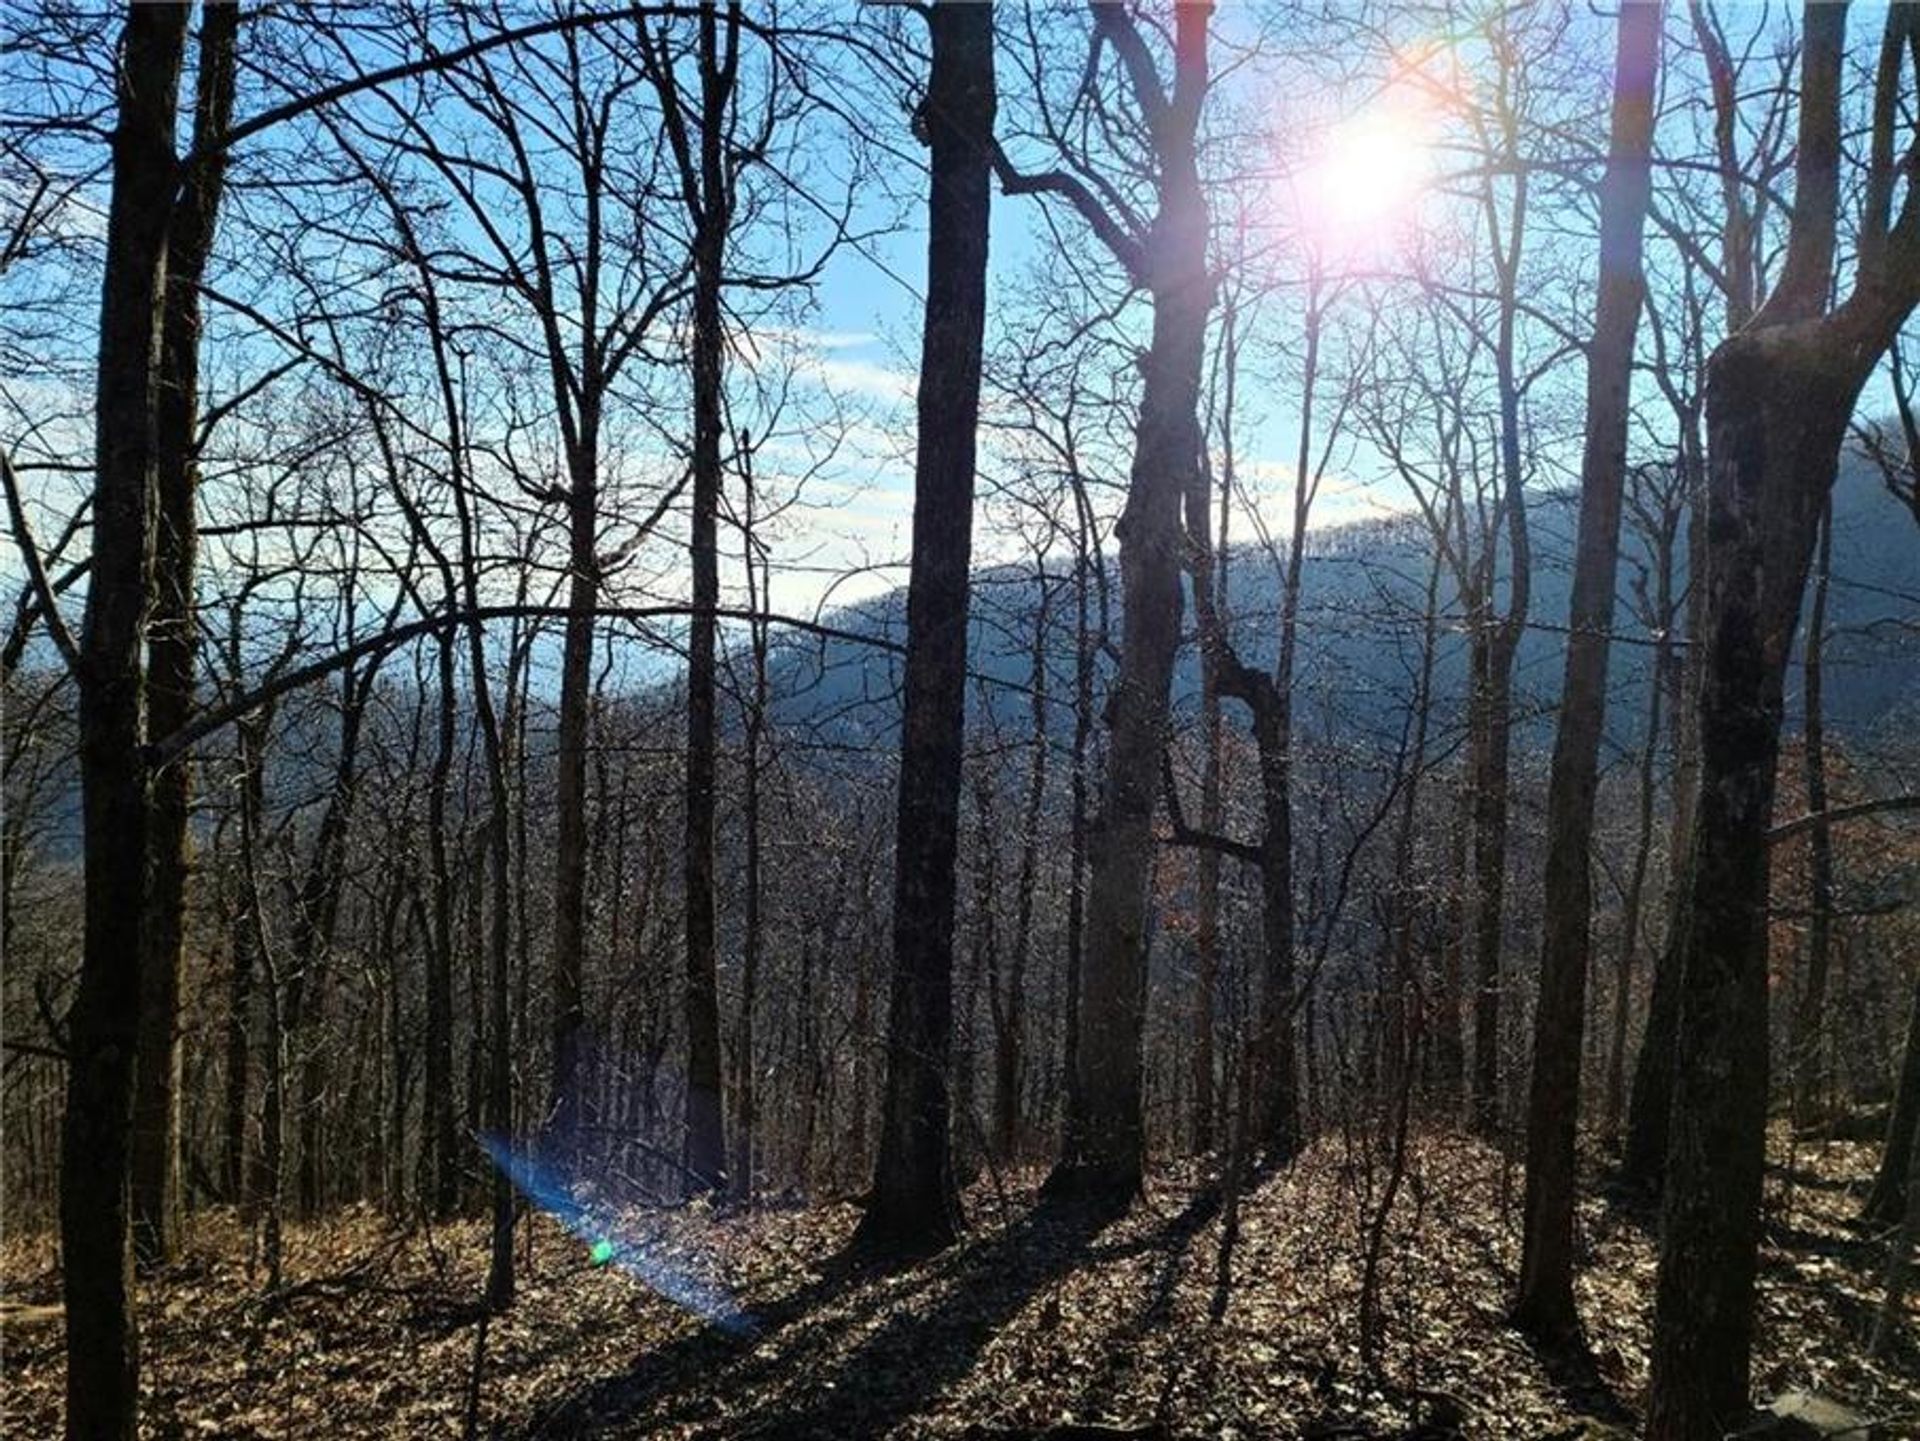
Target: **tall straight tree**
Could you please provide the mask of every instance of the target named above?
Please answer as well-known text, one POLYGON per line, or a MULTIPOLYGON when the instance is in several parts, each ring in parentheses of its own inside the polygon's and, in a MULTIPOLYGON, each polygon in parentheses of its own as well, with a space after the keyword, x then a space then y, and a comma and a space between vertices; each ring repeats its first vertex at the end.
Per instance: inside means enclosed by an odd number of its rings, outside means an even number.
POLYGON ((893 967, 888 1029, 888 1065, 872 1199, 855 1239, 860 1246, 897 1254, 926 1253, 952 1242, 960 1219, 951 1163, 948 1065, 952 1040, 952 967, 959 799, 962 780, 971 547, 996 103, 992 7, 972 0, 937 0, 929 13, 933 58, 919 122, 930 153, 928 272, 917 410, 917 451, 894 894, 893 967))
POLYGON ((1600 194, 1599 279, 1594 330, 1587 352, 1586 426, 1562 702, 1549 781, 1543 948, 1527 1127, 1526 1201, 1521 1280, 1514 1316, 1523 1329, 1549 1343, 1568 1343, 1580 1333, 1572 1289, 1577 1115, 1592 909, 1591 848, 1626 470, 1633 354, 1644 295, 1643 236, 1651 189, 1651 147, 1663 8, 1657 0, 1632 0, 1622 6, 1618 23, 1609 156, 1600 194))
POLYGON ((722 317, 725 255, 733 212, 735 145, 728 133, 738 79, 742 14, 738 2, 727 5, 724 27, 713 3, 699 5, 694 59, 700 76, 697 100, 682 99, 667 33, 643 38, 644 64, 657 91, 691 229, 692 312, 691 599, 687 681, 687 755, 684 779, 685 1007, 687 1046, 685 1163, 691 1183, 711 1190, 723 1182, 726 1163, 716 951, 715 806, 717 751, 716 712, 716 608, 719 604, 718 523, 722 484, 725 392, 725 334, 722 317))
POLYGON ((1810 3, 1804 10, 1794 191, 1785 262, 1767 303, 1710 357, 1706 386, 1708 456, 1703 654, 1697 718, 1700 768, 1686 904, 1678 918, 1683 964, 1647 1426, 1650 1441, 1686 1441, 1731 1430, 1747 1406, 1768 1092, 1768 841, 1783 713, 1784 680, 1818 533, 1859 393, 1920 300, 1920 189, 1900 184, 1907 167, 1920 47, 1920 6, 1888 6, 1868 109, 1867 152, 1858 187, 1859 209, 1850 280, 1835 300, 1838 211, 1842 193, 1847 7, 1810 3))
POLYGON ((1503 215, 1495 175, 1484 179, 1479 193, 1494 276, 1495 319, 1490 340, 1498 401, 1499 517, 1504 521, 1509 552, 1505 606, 1498 604, 1498 542, 1489 534, 1467 604, 1471 626, 1468 754, 1472 780, 1473 942, 1475 994, 1473 1010, 1474 1058, 1468 1105, 1475 1128, 1487 1134, 1497 1130, 1501 1121, 1500 1054, 1503 1031, 1505 903, 1510 801, 1510 762, 1514 668, 1530 605, 1531 554, 1522 445, 1522 404, 1526 384, 1518 370, 1521 268, 1529 218, 1530 172, 1521 153, 1520 132, 1531 80, 1519 48, 1519 16, 1503 9, 1490 27, 1497 62, 1489 111, 1476 119, 1493 166, 1512 174, 1503 215))
POLYGON ((68 1015, 68 1094, 61 1139, 60 1215, 67 1354, 66 1434, 75 1441, 132 1441, 137 1429, 138 1338, 133 1306, 129 1216, 130 1148, 145 941, 142 922, 152 782, 141 753, 145 735, 142 698, 155 465, 155 413, 168 229, 178 170, 173 140, 188 13, 185 7, 132 5, 128 11, 116 63, 116 109, 97 371, 92 555, 78 663, 84 878, 84 938, 77 994, 68 1015))
MULTIPOLYGON (((192 711, 198 624, 194 604, 197 543, 198 393, 201 322, 200 286, 213 240, 225 169, 220 141, 231 119, 239 11, 235 4, 211 4, 202 11, 198 44, 192 161, 171 218, 156 404, 156 502, 153 600, 146 681, 148 725, 155 734, 167 734, 185 724, 192 711)), ((145 1266, 169 1261, 177 1244, 180 1197, 180 1052, 178 1018, 189 869, 190 761, 183 756, 155 774, 136 1101, 132 1185, 136 1258, 145 1266)))

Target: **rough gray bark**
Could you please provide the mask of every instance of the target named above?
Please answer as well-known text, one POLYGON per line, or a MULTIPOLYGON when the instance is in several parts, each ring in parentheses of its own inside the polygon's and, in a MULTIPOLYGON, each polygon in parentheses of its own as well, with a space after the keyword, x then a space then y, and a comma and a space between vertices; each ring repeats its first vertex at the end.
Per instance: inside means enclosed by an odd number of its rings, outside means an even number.
POLYGON ((1580 1330, 1572 1291, 1580 1064, 1591 937, 1592 887, 1590 860, 1625 482, 1634 344, 1645 290, 1641 241, 1651 190, 1651 150, 1663 6, 1658 3, 1627 3, 1618 24, 1609 161, 1601 192, 1598 300, 1588 355, 1585 441, 1561 708, 1549 781, 1543 944, 1527 1124, 1527 1169, 1521 1276, 1513 1320, 1533 1337, 1553 1345, 1576 1341, 1580 1330))

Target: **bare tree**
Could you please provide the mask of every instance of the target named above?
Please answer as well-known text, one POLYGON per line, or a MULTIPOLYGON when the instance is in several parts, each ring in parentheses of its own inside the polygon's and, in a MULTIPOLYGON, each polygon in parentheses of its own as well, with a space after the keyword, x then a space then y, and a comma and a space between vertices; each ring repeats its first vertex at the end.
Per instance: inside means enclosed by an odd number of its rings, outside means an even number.
MULTIPOLYGON (((195 611, 197 450, 199 446, 200 286, 211 248, 224 178, 222 138, 232 112, 238 6, 210 5, 201 12, 192 146, 197 156, 184 179, 170 222, 155 427, 157 509, 154 533, 153 606, 148 629, 147 711, 150 730, 164 735, 184 724, 192 709, 198 621, 195 611)), ((180 1053, 177 1033, 190 850, 191 760, 183 756, 155 775, 141 1020, 132 1163, 134 1241, 137 1259, 150 1266, 171 1260, 178 1241, 180 1170, 180 1053)))
POLYGON ((1185 539, 1181 508, 1202 453, 1199 410, 1207 321, 1214 294, 1207 263, 1208 218, 1198 156, 1199 125, 1209 82, 1208 41, 1212 5, 1193 2, 1176 6, 1169 85, 1163 80, 1145 34, 1123 4, 1094 2, 1092 54, 1073 105, 1104 112, 1108 101, 1095 90, 1109 51, 1120 68, 1134 135, 1154 193, 1153 219, 1118 214, 1073 170, 1022 173, 1003 163, 1000 176, 1009 193, 1052 194, 1072 205, 1153 304, 1152 335, 1140 362, 1144 376, 1125 511, 1119 524, 1123 601, 1120 659, 1108 706, 1109 741, 1097 847, 1091 848, 1085 960, 1078 989, 1075 1092, 1062 1154, 1048 1185, 1054 1195, 1124 1208, 1140 1190, 1145 1160, 1142 1081, 1148 887, 1154 846, 1152 828, 1166 737, 1172 671, 1180 640, 1185 539))
POLYGON ((1902 116, 1914 91, 1908 68, 1920 15, 1906 5, 1888 9, 1869 107, 1868 145, 1852 280, 1835 304, 1847 10, 1840 6, 1808 6, 1803 17, 1800 104, 1792 218, 1784 268, 1766 305, 1715 350, 1707 368, 1708 548, 1699 715, 1700 773, 1686 904, 1679 919, 1684 961, 1648 1423, 1652 1439, 1695 1437, 1731 1425, 1747 1404, 1767 1092, 1766 907, 1769 879, 1767 852, 1788 658, 1819 528, 1857 397, 1920 298, 1920 198, 1910 188, 1896 213, 1902 116))
POLYGON ((180 6, 130 6, 121 40, 97 384, 92 555, 84 626, 78 650, 86 901, 84 946, 78 992, 68 1017, 69 1076, 61 1155, 61 1223, 68 1362, 66 1425, 69 1438, 133 1441, 137 1428, 138 1336, 133 1310, 128 1175, 145 938, 141 921, 151 805, 151 780, 144 761, 143 662, 156 462, 152 421, 159 391, 155 364, 165 299, 166 244, 177 176, 173 136, 188 15, 180 6))
POLYGON ((1600 277, 1593 334, 1588 346, 1586 429, 1565 676, 1549 789, 1544 941, 1535 1025, 1528 1118, 1526 1221, 1515 1321, 1544 1342, 1566 1344, 1580 1335, 1572 1290, 1579 1070, 1592 925, 1591 849, 1611 631, 1613 627, 1621 513, 1625 488, 1634 345, 1645 286, 1641 259, 1643 226, 1650 197, 1652 142, 1663 8, 1658 2, 1623 5, 1618 28, 1609 159, 1601 184, 1600 277))
POLYGON ((855 1243, 900 1255, 940 1249, 955 1237, 960 1220, 950 1149, 949 1061, 952 1045, 952 955, 964 724, 975 456, 985 315, 991 171, 996 100, 991 6, 942 0, 929 12, 933 56, 919 122, 929 147, 928 279, 921 354, 912 562, 908 590, 908 649, 896 826, 892 982, 887 1031, 887 1071, 873 1193, 855 1243))

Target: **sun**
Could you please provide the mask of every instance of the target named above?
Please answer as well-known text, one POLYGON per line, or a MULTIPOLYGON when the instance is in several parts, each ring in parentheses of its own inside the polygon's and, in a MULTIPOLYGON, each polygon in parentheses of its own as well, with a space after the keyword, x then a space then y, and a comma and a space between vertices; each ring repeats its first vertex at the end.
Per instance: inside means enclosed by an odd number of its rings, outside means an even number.
POLYGON ((1429 118, 1414 106, 1377 102, 1374 106, 1332 125, 1321 138, 1297 185, 1296 202, 1303 229, 1321 253, 1340 258, 1389 249, 1415 219, 1434 172, 1429 118))

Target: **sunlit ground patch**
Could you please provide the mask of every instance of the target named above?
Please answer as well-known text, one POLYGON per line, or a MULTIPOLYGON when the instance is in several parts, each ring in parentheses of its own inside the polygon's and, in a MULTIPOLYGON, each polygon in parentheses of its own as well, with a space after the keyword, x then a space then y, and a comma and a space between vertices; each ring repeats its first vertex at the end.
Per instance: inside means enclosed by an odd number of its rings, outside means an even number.
POLYGON ((618 1269, 669 1301, 731 1335, 753 1335, 758 1328, 752 1317, 738 1306, 726 1288, 695 1273, 666 1255, 658 1239, 630 1214, 603 1203, 580 1199, 583 1177, 572 1182, 528 1152, 518 1150, 499 1137, 483 1134, 478 1139, 494 1164, 533 1205, 587 1245, 590 1265, 618 1269))

